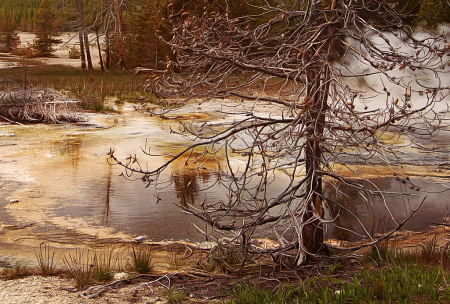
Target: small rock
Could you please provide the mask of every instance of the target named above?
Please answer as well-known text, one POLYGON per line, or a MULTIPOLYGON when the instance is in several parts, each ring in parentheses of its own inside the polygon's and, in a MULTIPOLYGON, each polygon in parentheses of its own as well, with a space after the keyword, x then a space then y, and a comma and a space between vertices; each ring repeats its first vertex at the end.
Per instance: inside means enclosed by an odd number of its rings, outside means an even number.
POLYGON ((146 304, 153 304, 157 302, 161 301, 161 298, 157 297, 155 299, 147 301, 146 304))
POLYGON ((136 242, 140 242, 148 238, 147 236, 139 236, 134 239, 136 242))
POLYGON ((122 280, 127 279, 129 278, 129 274, 125 272, 119 272, 121 273, 116 273, 114 276, 114 280, 122 280))
POLYGON ((19 201, 19 199, 12 199, 12 201, 11 199, 9 203, 11 204, 20 202, 19 201))

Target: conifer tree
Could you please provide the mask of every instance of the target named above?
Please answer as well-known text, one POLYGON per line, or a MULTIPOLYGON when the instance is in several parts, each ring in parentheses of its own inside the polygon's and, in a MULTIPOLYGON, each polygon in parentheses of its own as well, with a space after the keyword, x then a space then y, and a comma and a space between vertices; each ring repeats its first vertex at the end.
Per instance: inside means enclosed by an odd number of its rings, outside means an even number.
POLYGON ((139 14, 132 20, 133 31, 134 35, 133 36, 134 40, 132 44, 133 48, 128 48, 127 59, 131 66, 139 66, 157 69, 163 67, 159 62, 165 61, 165 57, 171 54, 170 48, 165 44, 158 40, 158 36, 162 35, 166 39, 171 39, 171 29, 168 23, 163 20, 164 14, 164 7, 167 6, 167 1, 162 0, 160 1, 154 1, 143 6, 142 7, 139 14))
POLYGON ((446 0, 422 0, 421 3, 420 10, 417 17, 417 21, 420 22, 425 21, 427 27, 435 27, 440 24, 450 22, 450 2, 446 0))
POLYGON ((0 52, 11 52, 16 49, 20 44, 20 38, 16 32, 17 28, 15 24, 11 18, 8 12, 6 12, 3 18, 0 23, 0 52))
POLYGON ((55 25, 55 14, 53 8, 49 4, 47 0, 43 0, 41 4, 37 13, 37 18, 35 19, 36 27, 36 39, 33 41, 32 48, 34 56, 41 57, 49 57, 53 56, 54 49, 53 46, 62 42, 60 39, 56 39, 57 33, 55 25))

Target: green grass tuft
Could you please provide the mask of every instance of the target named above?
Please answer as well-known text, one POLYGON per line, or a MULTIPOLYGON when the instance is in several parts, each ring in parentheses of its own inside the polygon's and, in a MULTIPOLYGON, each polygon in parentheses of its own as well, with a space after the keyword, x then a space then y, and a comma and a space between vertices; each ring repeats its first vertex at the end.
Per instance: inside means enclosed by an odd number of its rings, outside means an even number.
POLYGON ((130 262, 130 263, 128 268, 132 271, 134 271, 143 274, 145 273, 149 273, 153 267, 152 254, 151 248, 147 247, 139 246, 134 246, 129 250, 130 262))
POLYGON ((69 253, 67 256, 64 256, 63 261, 67 268, 69 275, 75 280, 76 286, 79 289, 91 284, 94 282, 94 263, 93 258, 90 250, 76 249, 74 254, 69 253))
POLYGON ((188 296, 185 292, 178 292, 171 290, 169 291, 168 292, 166 298, 169 304, 178 304, 184 301, 188 296))
POLYGON ((101 282, 105 282, 110 281, 114 279, 114 272, 116 268, 118 268, 119 261, 118 254, 114 248, 109 248, 95 251, 93 258, 94 269, 93 274, 95 281, 101 282))
POLYGON ((49 245, 47 244, 40 244, 39 249, 35 250, 35 254, 40 272, 41 275, 47 276, 56 275, 58 271, 56 265, 57 261, 55 259, 55 251, 51 251, 49 245))
POLYGON ((447 303, 450 299, 450 290, 448 285, 449 273, 436 265, 432 267, 416 265, 407 266, 395 266, 378 270, 363 270, 345 283, 333 283, 325 278, 312 277, 299 286, 290 286, 274 291, 261 289, 255 284, 237 284, 233 293, 233 299, 227 302, 243 304, 258 303, 378 303, 447 303))

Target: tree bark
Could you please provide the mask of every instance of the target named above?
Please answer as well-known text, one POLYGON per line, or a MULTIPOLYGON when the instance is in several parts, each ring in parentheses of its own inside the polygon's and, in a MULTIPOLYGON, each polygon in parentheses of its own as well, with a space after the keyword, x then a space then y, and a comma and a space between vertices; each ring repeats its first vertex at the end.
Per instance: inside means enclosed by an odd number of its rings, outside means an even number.
POLYGON ((105 69, 104 66, 102 56, 101 48, 99 38, 98 30, 96 27, 96 38, 97 44, 99 55, 100 64, 101 68, 101 70, 103 73, 105 69))
POLYGON ((86 70, 86 61, 84 45, 83 38, 83 33, 85 21, 84 18, 84 5, 83 0, 77 0, 77 7, 79 19, 78 24, 79 22, 79 38, 80 48, 81 68, 82 70, 86 70))
POLYGON ((155 43, 155 69, 158 70, 158 37, 156 35, 156 27, 155 30, 155 40, 156 38, 155 43))
POLYGON ((84 48, 83 35, 81 31, 79 33, 80 52, 81 64, 81 68, 82 70, 86 70, 86 61, 84 48))
POLYGON ((322 253, 324 240, 322 219, 324 214, 322 204, 322 177, 316 174, 321 168, 322 147, 320 141, 324 134, 325 116, 325 112, 327 109, 328 85, 323 86, 329 76, 327 72, 321 71, 313 67, 306 73, 307 79, 307 97, 309 100, 304 102, 310 104, 308 109, 309 113, 307 128, 309 136, 305 149, 306 171, 309 180, 307 188, 311 194, 306 209, 307 210, 303 218, 303 223, 307 223, 302 230, 302 246, 305 252, 305 256, 300 259, 299 264, 308 261, 312 255, 322 253))
POLYGON ((87 62, 88 64, 88 69, 89 71, 94 70, 91 57, 90 50, 90 45, 88 35, 87 31, 86 33, 85 31, 84 36, 85 46, 87 62))
POLYGON ((122 31, 121 18, 121 14, 120 7, 118 1, 119 0, 115 0, 115 5, 114 5, 116 21, 116 25, 117 43, 119 55, 119 67, 121 71, 128 70, 126 64, 124 53, 123 40, 122 31))
POLYGON ((105 34, 105 66, 106 70, 109 70, 110 68, 110 44, 109 31, 107 27, 105 34))
MULTIPOLYGON (((303 223, 310 221, 305 226, 302 233, 302 244, 303 248, 306 252, 306 258, 309 259, 311 255, 323 253, 323 249, 324 237, 322 220, 324 216, 322 201, 322 195, 323 185, 321 176, 316 175, 316 170, 321 170, 322 147, 321 140, 324 134, 326 112, 328 108, 328 100, 330 77, 329 69, 327 65, 317 66, 313 66, 306 72, 307 82, 307 98, 311 98, 310 114, 307 129, 310 136, 307 142, 305 150, 306 165, 306 173, 309 178, 309 183, 307 187, 312 194, 307 207, 307 211, 303 218, 303 223), (314 217, 318 218, 314 220, 310 220, 314 217)), ((329 29, 328 57, 332 60, 334 59, 331 53, 335 52, 335 29, 332 25, 329 29)), ((336 0, 333 0, 330 8, 334 11, 336 4, 336 0)), ((332 19, 336 16, 333 12, 332 19)))

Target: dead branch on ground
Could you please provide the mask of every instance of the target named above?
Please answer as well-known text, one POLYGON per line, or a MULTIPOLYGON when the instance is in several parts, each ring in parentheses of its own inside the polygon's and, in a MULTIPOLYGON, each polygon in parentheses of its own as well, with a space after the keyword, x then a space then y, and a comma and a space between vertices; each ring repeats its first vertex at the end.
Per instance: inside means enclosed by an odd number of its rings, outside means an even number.
POLYGON ((87 121, 87 117, 76 109, 79 101, 69 98, 48 88, 40 88, 22 89, 17 88, 10 89, 0 92, 0 115, 9 121, 20 122, 30 122, 37 123, 42 122, 49 123, 76 122, 87 121))

